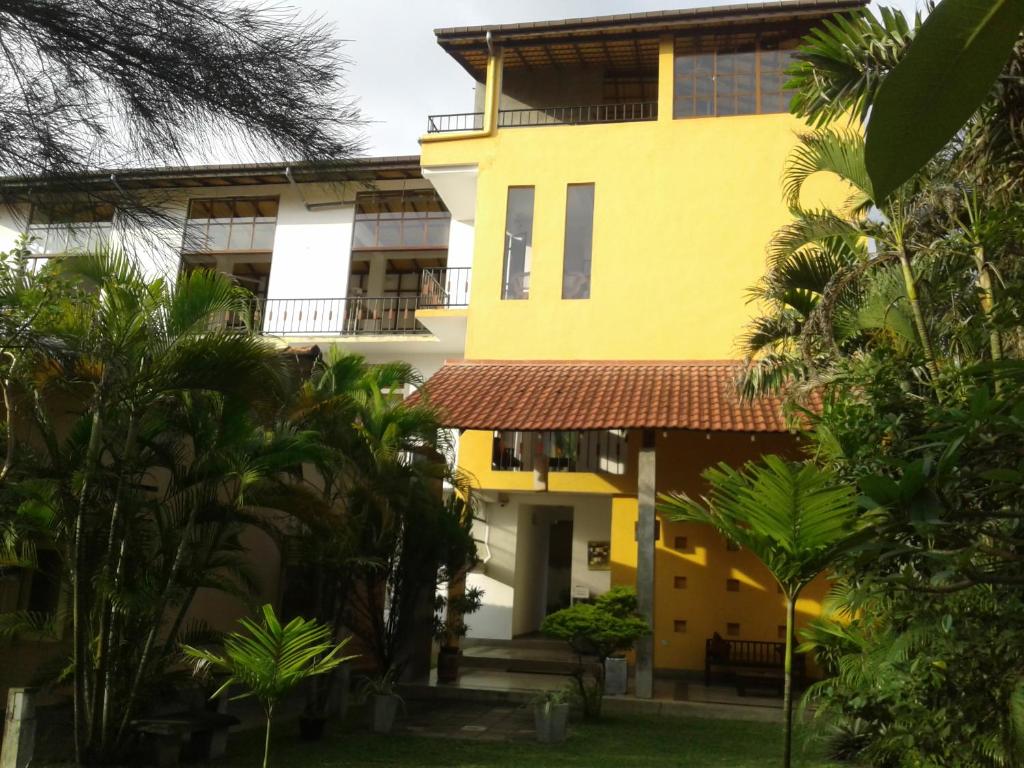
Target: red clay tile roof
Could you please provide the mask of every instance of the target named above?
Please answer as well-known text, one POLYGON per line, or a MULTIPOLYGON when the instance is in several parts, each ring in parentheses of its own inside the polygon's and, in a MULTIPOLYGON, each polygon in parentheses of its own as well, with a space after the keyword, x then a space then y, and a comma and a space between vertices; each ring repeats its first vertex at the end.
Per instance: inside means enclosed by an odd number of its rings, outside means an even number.
POLYGON ((766 398, 751 402, 741 401, 736 390, 736 380, 741 364, 735 361, 673 361, 657 362, 611 361, 578 362, 548 361, 449 361, 424 385, 428 402, 440 408, 445 426, 463 429, 555 430, 631 428, 657 428, 720 431, 788 432, 779 398, 766 398))

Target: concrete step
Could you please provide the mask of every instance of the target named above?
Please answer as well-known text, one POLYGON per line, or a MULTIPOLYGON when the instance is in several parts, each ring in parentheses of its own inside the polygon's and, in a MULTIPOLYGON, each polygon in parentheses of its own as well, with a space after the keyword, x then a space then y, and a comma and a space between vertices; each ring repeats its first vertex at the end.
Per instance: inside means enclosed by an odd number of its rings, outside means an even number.
POLYGON ((485 669, 516 673, 525 673, 567 675, 574 673, 576 665, 574 661, 557 659, 535 658, 524 657, 514 658, 506 658, 495 656, 477 655, 468 650, 463 652, 460 662, 460 667, 468 669, 485 669))

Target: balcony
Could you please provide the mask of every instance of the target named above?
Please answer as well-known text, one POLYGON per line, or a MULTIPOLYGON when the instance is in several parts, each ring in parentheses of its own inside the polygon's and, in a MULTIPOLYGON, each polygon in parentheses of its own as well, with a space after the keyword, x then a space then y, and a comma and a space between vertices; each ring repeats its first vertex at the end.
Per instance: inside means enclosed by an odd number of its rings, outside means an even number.
POLYGON ((355 297, 351 298, 305 299, 254 299, 253 328, 264 335, 290 336, 424 335, 430 332, 416 320, 418 297, 355 297))
POLYGON ((445 267, 427 269, 423 271, 419 301, 419 309, 451 309, 468 307, 471 269, 467 267, 460 267, 452 268, 445 267))
MULTIPOLYGON (((658 101, 634 102, 519 109, 502 109, 498 111, 498 127, 503 128, 557 125, 579 125, 622 122, 652 121, 658 118, 658 101)), ((427 133, 431 134, 478 130, 483 130, 484 112, 432 115, 428 117, 427 133)))

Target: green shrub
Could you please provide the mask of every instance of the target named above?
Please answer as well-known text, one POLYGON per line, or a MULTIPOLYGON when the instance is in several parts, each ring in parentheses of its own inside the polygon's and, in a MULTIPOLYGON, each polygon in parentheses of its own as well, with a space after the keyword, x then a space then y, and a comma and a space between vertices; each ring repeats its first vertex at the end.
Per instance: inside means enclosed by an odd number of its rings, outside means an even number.
POLYGON ((541 631, 546 635, 566 641, 577 656, 577 668, 574 674, 582 701, 585 717, 596 717, 600 715, 604 686, 604 660, 610 656, 631 649, 636 641, 651 632, 647 622, 638 614, 636 595, 632 589, 625 587, 615 587, 591 603, 578 603, 569 608, 548 615, 541 624, 541 631), (590 663, 594 680, 590 686, 586 681, 587 657, 596 657, 596 663, 590 663))

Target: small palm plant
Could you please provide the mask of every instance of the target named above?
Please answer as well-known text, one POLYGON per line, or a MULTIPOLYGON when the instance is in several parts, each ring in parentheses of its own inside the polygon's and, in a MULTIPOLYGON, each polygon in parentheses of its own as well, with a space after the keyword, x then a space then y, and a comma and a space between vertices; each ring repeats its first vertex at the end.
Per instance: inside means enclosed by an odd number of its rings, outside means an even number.
POLYGON ((192 662, 198 675, 214 670, 225 672, 229 677, 210 697, 214 698, 235 684, 248 688, 247 692, 233 698, 255 697, 262 706, 266 719, 266 725, 263 768, 268 767, 272 717, 275 705, 292 688, 305 679, 328 672, 355 657, 340 655, 350 638, 334 644, 330 627, 299 617, 282 626, 270 604, 262 608, 264 620, 261 625, 247 618, 239 621, 246 633, 232 632, 224 640, 224 656, 185 645, 181 649, 192 662))
POLYGON ((790 767, 793 716, 792 685, 793 631, 796 602, 802 589, 869 533, 859 513, 854 488, 837 482, 834 476, 808 463, 790 463, 775 455, 765 455, 761 463, 749 462, 740 471, 723 463, 707 469, 702 476, 710 485, 710 494, 699 503, 682 494, 662 495, 659 509, 678 521, 710 524, 726 537, 756 555, 778 581, 787 602, 784 693, 785 732, 784 767, 790 767))

